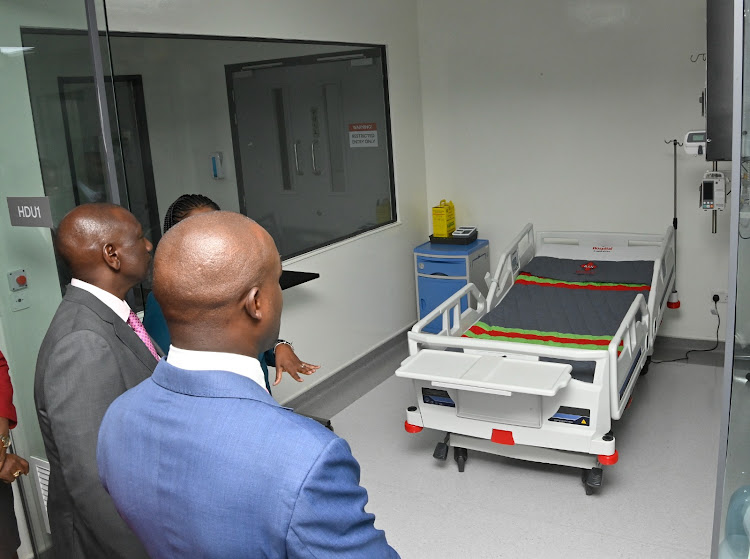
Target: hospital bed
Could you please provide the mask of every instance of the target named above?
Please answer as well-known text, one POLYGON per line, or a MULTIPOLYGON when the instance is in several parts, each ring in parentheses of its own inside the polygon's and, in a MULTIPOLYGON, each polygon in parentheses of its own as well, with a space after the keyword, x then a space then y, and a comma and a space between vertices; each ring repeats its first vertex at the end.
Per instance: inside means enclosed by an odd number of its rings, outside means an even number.
POLYGON ((595 492, 602 484, 602 466, 614 465, 619 459, 612 424, 624 414, 639 376, 646 373, 653 349, 653 342, 675 280, 674 228, 661 235, 578 232, 535 232, 528 223, 501 257, 494 274, 485 278, 489 289, 485 298, 474 284, 468 284, 418 322, 408 334, 409 354, 395 375, 412 380, 417 403, 406 410, 405 429, 412 434, 427 428, 446 432, 445 438, 437 444, 433 457, 445 460, 452 445, 459 471, 463 471, 469 449, 531 461, 580 467, 587 495, 595 492), (423 328, 438 318, 443 323, 438 333, 426 333, 423 328))

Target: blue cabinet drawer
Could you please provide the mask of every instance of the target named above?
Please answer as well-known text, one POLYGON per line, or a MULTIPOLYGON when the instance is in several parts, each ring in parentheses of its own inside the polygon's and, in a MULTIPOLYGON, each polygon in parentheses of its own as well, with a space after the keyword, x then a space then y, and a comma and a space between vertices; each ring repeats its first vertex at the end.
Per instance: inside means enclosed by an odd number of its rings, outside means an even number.
POLYGON ((466 258, 447 258, 433 257, 421 255, 417 255, 417 273, 422 274, 440 276, 463 277, 467 276, 466 263, 466 258))
MULTIPOLYGON (((435 278, 420 276, 418 277, 419 315, 420 319, 425 316, 459 290, 466 285, 466 281, 440 278, 435 278)), ((442 326, 442 317, 439 317, 426 326, 423 330, 430 333, 436 333, 440 331, 442 326)), ((463 297, 461 301, 461 311, 468 309, 468 297, 463 297)), ((450 321, 451 328, 453 325, 453 317, 451 312, 450 321)))

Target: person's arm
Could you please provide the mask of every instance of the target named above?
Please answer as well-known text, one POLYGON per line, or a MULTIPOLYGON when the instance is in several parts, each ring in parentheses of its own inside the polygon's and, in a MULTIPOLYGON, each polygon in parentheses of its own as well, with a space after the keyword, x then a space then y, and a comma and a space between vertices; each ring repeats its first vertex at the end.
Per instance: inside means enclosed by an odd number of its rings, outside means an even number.
MULTIPOLYGON (((87 531, 95 537, 108 557, 127 559, 147 556, 141 545, 116 512, 113 502, 99 481, 96 457, 97 437, 102 418, 112 401, 126 390, 118 364, 107 341, 94 331, 77 331, 60 340, 50 355, 44 382, 46 410, 62 470, 62 482, 68 491, 87 531)), ((124 453, 132 441, 121 441, 124 453)))
POLYGON ((311 364, 301 361, 294 351, 290 344, 283 342, 278 342, 274 349, 274 361, 269 361, 266 353, 266 362, 270 365, 275 367, 276 371, 276 378, 272 386, 278 385, 282 379, 283 372, 287 372, 298 382, 304 382, 298 374, 309 375, 318 370, 321 366, 311 364))
POLYGON ((388 545, 384 532, 374 527, 374 515, 364 511, 367 500, 367 491, 359 485, 359 466, 352 455, 348 445, 343 439, 335 438, 325 448, 308 474, 297 498, 287 535, 287 550, 290 559, 316 557, 337 558, 399 558, 397 552, 388 545))
MULTIPOLYGON (((17 423, 16 411, 12 401, 13 391, 9 373, 9 368, 6 359, 0 351, 0 435, 8 438, 10 429, 15 427, 17 423)), ((29 465, 26 460, 14 454, 7 453, 7 449, 4 444, 0 442, 0 481, 7 483, 13 483, 21 474, 27 475, 29 471, 29 465)))
MULTIPOLYGON (((10 380, 8 363, 1 351, 0 354, 0 435, 5 437, 9 436, 9 430, 15 426, 17 421, 16 411, 12 401, 13 397, 13 392, 12 385, 10 380)), ((0 444, 0 469, 5 459, 7 449, 1 441, 0 444)))

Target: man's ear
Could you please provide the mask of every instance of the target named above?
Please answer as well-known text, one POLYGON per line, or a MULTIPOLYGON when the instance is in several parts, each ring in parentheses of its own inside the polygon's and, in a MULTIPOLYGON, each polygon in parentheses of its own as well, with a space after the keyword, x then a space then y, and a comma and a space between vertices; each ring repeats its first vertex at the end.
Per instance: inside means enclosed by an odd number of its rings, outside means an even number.
POLYGON ((117 250, 115 246, 110 243, 108 243, 103 246, 102 251, 102 255, 104 260, 110 268, 116 271, 120 271, 121 264, 117 250))
POLYGON ((253 287, 248 293, 245 297, 244 305, 245 307, 245 311, 254 319, 259 321, 262 317, 262 312, 260 308, 260 302, 258 297, 259 291, 259 287, 253 287))

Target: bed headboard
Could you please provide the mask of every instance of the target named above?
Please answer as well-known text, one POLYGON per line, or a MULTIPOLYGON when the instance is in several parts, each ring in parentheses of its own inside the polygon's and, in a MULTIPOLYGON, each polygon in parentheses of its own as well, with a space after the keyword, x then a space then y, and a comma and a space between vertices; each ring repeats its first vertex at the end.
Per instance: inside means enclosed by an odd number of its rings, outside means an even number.
POLYGON ((665 242, 665 235, 630 233, 550 231, 545 231, 537 233, 536 244, 536 255, 543 256, 554 256, 560 258, 604 260, 656 260, 661 256, 665 242))

